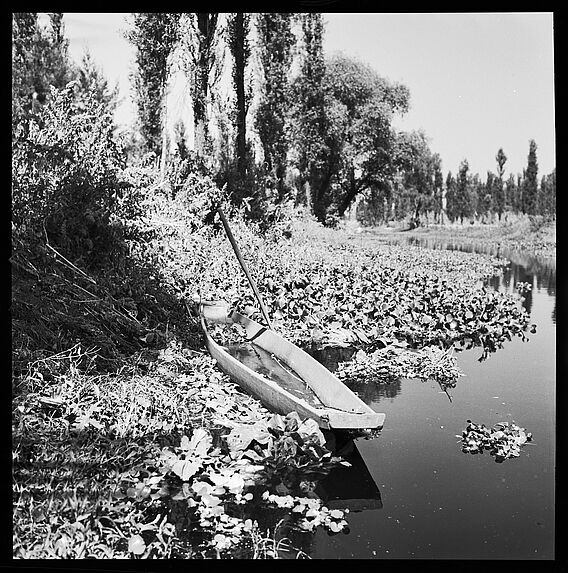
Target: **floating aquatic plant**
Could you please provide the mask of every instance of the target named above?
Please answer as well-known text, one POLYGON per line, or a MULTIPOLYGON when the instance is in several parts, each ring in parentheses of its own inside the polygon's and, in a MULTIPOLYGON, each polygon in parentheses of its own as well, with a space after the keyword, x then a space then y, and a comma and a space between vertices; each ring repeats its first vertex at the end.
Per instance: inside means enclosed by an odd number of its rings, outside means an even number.
MULTIPOLYGON (((504 341, 518 335, 525 340, 530 318, 522 307, 518 296, 494 291, 480 284, 483 279, 501 272, 502 261, 472 254, 414 248, 382 247, 378 253, 362 248, 347 252, 338 246, 321 249, 314 243, 312 250, 290 262, 284 252, 265 253, 271 262, 269 267, 265 261, 257 273, 258 281, 276 328, 295 342, 314 342, 326 346, 364 345, 373 348, 379 348, 396 341, 404 341, 414 348, 434 345, 461 348, 484 347, 483 357, 501 347, 504 341)), ((230 304, 241 309, 255 306, 255 301, 244 285, 235 291, 238 280, 225 293, 235 292, 230 304)))
POLYGON ((477 424, 467 419, 468 424, 461 436, 455 436, 461 439, 462 451, 465 453, 478 454, 488 450, 490 454, 495 457, 495 461, 500 463, 507 459, 515 457, 519 457, 521 447, 527 443, 532 441, 532 434, 514 423, 502 422, 495 424, 492 428, 488 428, 483 424, 477 424))
MULTIPOLYGON (((195 427, 190 436, 183 434, 178 445, 163 447, 158 459, 145 468, 123 476, 121 489, 114 495, 142 503, 178 502, 185 504, 190 520, 199 525, 199 533, 205 536, 201 544, 204 550, 213 549, 219 553, 232 550, 248 535, 252 535, 257 523, 247 515, 248 508, 259 504, 280 507, 289 507, 292 526, 310 532, 320 525, 333 533, 345 529, 344 511, 327 509, 313 493, 316 481, 342 461, 325 448, 325 438, 314 419, 301 420, 295 411, 283 417, 277 414, 251 423, 224 421, 232 430, 223 436, 221 447, 215 445, 212 434, 205 428, 195 427), (296 496, 300 491, 315 497, 296 496)), ((129 542, 129 551, 136 555, 144 555, 148 548, 140 542, 140 534, 136 533, 129 542)))
POLYGON ((309 498, 295 497, 288 495, 282 496, 265 491, 262 495, 262 499, 281 508, 289 508, 292 514, 296 514, 297 520, 296 526, 300 529, 307 531, 312 531, 319 526, 323 526, 331 532, 336 533, 347 528, 347 522, 344 518, 349 511, 348 509, 341 510, 328 508, 323 505, 321 500, 316 498, 309 498))
POLYGON ((532 284, 527 282, 517 282, 515 285, 515 289, 517 290, 519 294, 522 294, 528 292, 532 290, 532 284))
POLYGON ((340 363, 336 372, 337 376, 345 382, 374 383, 390 383, 402 378, 412 378, 431 379, 437 381, 443 389, 455 387, 458 378, 464 375, 458 366, 451 350, 445 350, 435 347, 428 347, 415 351, 409 350, 406 344, 397 343, 388 345, 369 354, 362 350, 357 352, 352 360, 340 363))

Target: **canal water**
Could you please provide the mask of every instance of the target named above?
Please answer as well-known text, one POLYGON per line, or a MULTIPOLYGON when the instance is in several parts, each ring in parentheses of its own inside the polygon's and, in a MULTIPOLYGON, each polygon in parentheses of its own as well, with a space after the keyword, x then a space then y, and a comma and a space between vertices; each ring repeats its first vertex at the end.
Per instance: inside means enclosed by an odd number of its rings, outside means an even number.
MULTIPOLYGON (((482 351, 479 347, 455 353, 457 361, 465 375, 450 392, 452 402, 434 381, 402 380, 395 384, 355 389, 376 411, 386 413, 385 427, 378 439, 356 440, 356 447, 380 495, 380 501, 348 514, 350 532, 330 536, 323 530, 303 540, 302 549, 313 558, 474 559, 553 559, 555 543, 555 447, 556 417, 555 402, 556 354, 556 261, 495 248, 486 252, 512 261, 503 274, 487 281, 496 290, 513 294, 519 281, 532 285, 523 303, 537 329, 525 343, 517 337, 480 362, 482 351), (462 453, 459 436, 466 427, 468 419, 489 427, 498 422, 514 422, 533 434, 533 441, 522 447, 520 457, 497 463, 488 452, 478 455, 462 453)), ((431 248, 446 248, 474 251, 470 245, 414 241, 413 245, 431 248)), ((340 357, 331 352, 317 356, 331 369, 346 356, 344 348, 340 357)), ((364 497, 353 479, 353 488, 344 495, 355 499, 364 497)))

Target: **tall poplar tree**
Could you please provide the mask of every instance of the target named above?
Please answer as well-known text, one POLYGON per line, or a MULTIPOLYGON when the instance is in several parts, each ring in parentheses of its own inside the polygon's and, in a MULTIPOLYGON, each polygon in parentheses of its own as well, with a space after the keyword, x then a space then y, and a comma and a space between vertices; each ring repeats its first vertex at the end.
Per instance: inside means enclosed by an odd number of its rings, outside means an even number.
POLYGON ((250 95, 246 90, 245 81, 245 70, 251 54, 248 36, 250 28, 250 15, 245 13, 233 13, 228 16, 227 24, 228 44, 233 59, 232 76, 235 98, 234 121, 236 129, 236 142, 235 149, 237 161, 237 172, 241 178, 245 178, 247 161, 246 128, 246 118, 248 110, 250 95))
POLYGON ((543 176, 541 182, 540 199, 539 203, 540 207, 540 214, 550 217, 554 217, 556 212, 556 173, 555 169, 549 175, 543 176))
POLYGON ((313 195, 319 189, 326 152, 326 119, 324 80, 326 70, 323 49, 323 41, 324 25, 321 13, 300 13, 298 17, 302 32, 302 45, 300 73, 291 86, 292 120, 291 124, 292 142, 295 152, 295 161, 300 174, 300 186, 302 190, 297 199, 302 202, 315 203, 313 195))
POLYGON ((518 211, 524 214, 526 213, 524 196, 525 192, 525 187, 526 169, 524 169, 522 174, 517 174, 517 182, 516 189, 517 193, 518 211))
POLYGON ((529 142, 529 148, 528 161, 523 184, 523 212, 532 215, 537 214, 537 195, 538 181, 537 177, 538 173, 537 154, 536 156, 537 146, 535 142, 532 138, 529 142))
POLYGON ((48 96, 51 86, 61 89, 70 81, 75 78, 75 70, 69 59, 68 50, 68 41, 64 35, 63 13, 47 13, 47 25, 40 24, 38 13, 12 13, 12 102, 13 122, 17 123, 21 116, 35 107, 44 104, 48 96))
POLYGON ((493 181, 492 196, 493 209, 497 212, 499 221, 500 221, 505 208, 505 193, 503 175, 504 177, 504 166, 508 158, 500 147, 495 158, 497 163, 497 178, 493 181))
POLYGON ((467 159, 464 159, 460 165, 457 177, 456 185, 455 200, 457 216, 459 217, 461 225, 463 223, 463 219, 471 214, 471 201, 468 175, 469 165, 467 159))
POLYGON ((133 80, 141 134, 146 148, 159 156, 162 152, 163 140, 164 98, 169 72, 170 56, 179 40, 179 26, 180 14, 174 13, 134 13, 131 29, 125 35, 135 48, 135 68, 133 74, 133 80))
POLYGON ((12 122, 17 125, 20 116, 31 109, 35 87, 34 66, 35 62, 34 43, 37 33, 37 13, 12 13, 12 122))
POLYGON ((189 51, 192 75, 191 91, 193 106, 195 141, 195 150, 202 158, 209 154, 209 125, 208 102, 210 94, 210 89, 214 81, 211 76, 216 63, 216 48, 218 36, 218 13, 193 13, 188 15, 194 41, 191 43, 189 51))
POLYGON ((474 177, 472 183, 472 190, 476 196, 476 209, 477 215, 481 217, 482 221, 486 222, 492 208, 492 196, 497 178, 494 173, 488 170, 485 184, 481 182, 477 173, 474 177))
POLYGON ((445 197, 446 201, 446 214, 451 222, 455 221, 457 217, 456 196, 456 181, 451 172, 449 171, 446 180, 446 193, 445 197))
POLYGON ((285 191, 285 182, 286 160, 289 144, 286 132, 286 119, 289 109, 289 87, 288 76, 292 59, 292 49, 296 40, 292 30, 292 13, 259 13, 256 19, 256 26, 258 34, 258 51, 263 77, 263 88, 255 119, 255 123, 261 142, 264 154, 264 161, 267 171, 272 174, 279 198, 283 198, 285 191))
POLYGON ((444 183, 442 169, 442 161, 440 155, 434 152, 433 157, 434 179, 434 205, 433 203, 434 211, 435 223, 442 223, 442 209, 443 187, 444 183))
POLYGON ((519 194, 516 183, 514 174, 511 173, 505 184, 505 203, 514 213, 518 213, 520 209, 519 202, 519 194))
MULTIPOLYGON (((46 83, 62 89, 70 80, 75 79, 75 71, 70 61, 68 50, 69 42, 65 35, 65 28, 63 20, 63 13, 49 13, 49 18, 50 24, 45 37, 44 67, 46 74, 46 83)), ((47 92, 40 95, 45 99, 47 92)))
POLYGON ((77 71, 77 77, 79 93, 86 97, 93 97, 98 103, 102 104, 104 110, 112 114, 117 106, 119 91, 118 82, 111 88, 101 69, 93 59, 89 51, 85 51, 79 67, 77 71))

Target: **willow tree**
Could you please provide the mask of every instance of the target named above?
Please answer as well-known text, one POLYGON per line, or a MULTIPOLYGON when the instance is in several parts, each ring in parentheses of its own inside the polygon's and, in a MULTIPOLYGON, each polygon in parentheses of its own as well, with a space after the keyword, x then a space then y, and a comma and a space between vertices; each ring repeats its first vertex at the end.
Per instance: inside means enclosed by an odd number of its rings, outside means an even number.
POLYGON ((399 183, 399 194, 405 197, 398 197, 405 200, 407 204, 412 210, 412 226, 417 226, 421 225, 420 218, 422 214, 427 215, 428 211, 432 210, 436 211, 436 201, 437 195, 441 195, 442 177, 440 156, 430 150, 427 137, 422 130, 407 132, 400 132, 397 136, 393 156, 397 171, 399 183))
POLYGON ((326 104, 326 152, 319 187, 314 194, 314 211, 320 220, 325 220, 325 212, 331 209, 339 216, 343 215, 357 195, 371 188, 384 188, 390 185, 395 171, 394 154, 396 134, 392 127, 394 114, 407 112, 409 101, 409 92, 405 85, 391 82, 379 76, 373 68, 357 60, 337 53, 327 60, 324 83, 326 104))

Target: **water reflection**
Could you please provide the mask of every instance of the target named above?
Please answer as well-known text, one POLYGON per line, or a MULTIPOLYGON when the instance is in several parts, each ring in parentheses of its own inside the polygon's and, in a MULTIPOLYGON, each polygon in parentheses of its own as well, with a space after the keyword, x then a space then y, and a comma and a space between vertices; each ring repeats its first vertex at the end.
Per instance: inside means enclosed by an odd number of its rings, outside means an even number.
MULTIPOLYGON (((340 456, 351 465, 349 467, 342 465, 335 468, 323 479, 317 485, 315 492, 328 508, 349 509, 350 512, 358 512, 373 509, 379 509, 383 507, 380 491, 376 483, 360 453, 354 439, 345 439, 336 447, 335 454, 340 456)), ((342 438, 340 432, 336 432, 338 440, 342 438)))
POLYGON ((304 350, 314 357, 319 362, 325 365, 329 370, 333 371, 337 370, 338 364, 341 362, 346 362, 352 359, 357 350, 355 347, 330 347, 315 345, 304 347, 304 350))
POLYGON ((347 384, 365 403, 369 404, 373 402, 377 402, 387 399, 392 400, 401 394, 401 379, 387 383, 375 384, 351 383, 347 384))
MULTIPOLYGON (((358 449, 355 441, 349 438, 347 433, 335 432, 337 441, 334 453, 350 464, 350 466, 341 465, 333 469, 330 473, 317 483, 314 493, 323 503, 329 509, 349 510, 349 514, 382 509, 383 505, 380 491, 374 479, 358 449)), ((288 509, 260 508, 252 517, 257 520, 261 530, 275 531, 275 537, 277 541, 285 539, 289 540, 290 545, 281 545, 279 553, 280 558, 296 558, 298 549, 309 556, 313 553, 317 529, 312 532, 299 530, 295 528, 288 509)))
POLYGON ((531 313, 533 297, 532 290, 534 288, 535 276, 527 271, 525 267, 511 262, 509 267, 505 268, 502 275, 496 275, 487 279, 486 284, 497 291, 515 293, 518 285, 521 283, 527 283, 531 287, 522 291, 522 305, 530 316, 531 313))

